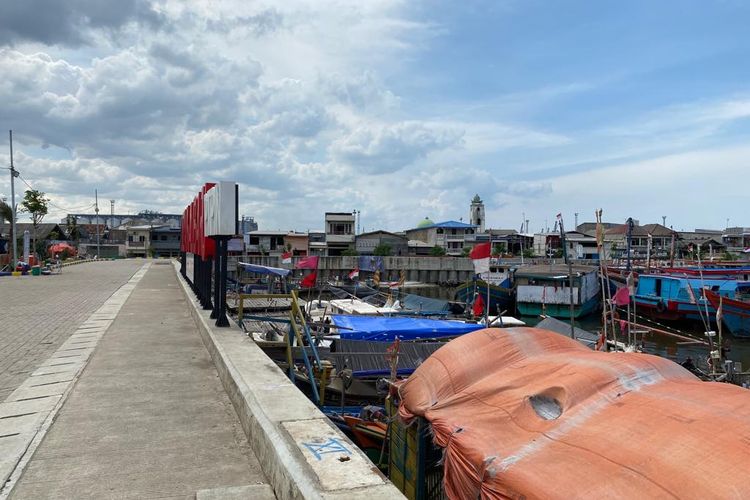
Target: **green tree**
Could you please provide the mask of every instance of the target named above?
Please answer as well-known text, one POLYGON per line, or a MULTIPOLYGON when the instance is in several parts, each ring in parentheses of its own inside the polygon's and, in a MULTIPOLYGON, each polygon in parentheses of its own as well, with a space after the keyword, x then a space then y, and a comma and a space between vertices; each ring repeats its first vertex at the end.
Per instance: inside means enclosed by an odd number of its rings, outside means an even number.
POLYGON ((80 231, 77 225, 77 221, 75 217, 68 214, 66 224, 66 228, 70 239, 76 242, 80 240, 80 231))
POLYGON ((523 257, 527 258, 531 258, 535 257, 535 255, 533 249, 529 248, 523 250, 523 257))
POLYGON ((446 255, 446 250, 442 247, 441 247, 436 246, 431 248, 430 253, 431 256, 441 257, 446 255))
POLYGON ((377 245, 373 251, 373 255, 378 256, 391 256, 392 254, 392 250, 391 246, 386 243, 379 243, 381 244, 377 245))
POLYGON ((463 247, 462 252, 462 256, 465 257, 469 256, 469 255, 471 252, 471 248, 469 247, 463 247))
POLYGON ((12 248, 10 245, 12 245, 14 235, 13 234, 13 211, 11 205, 5 202, 0 200, 0 221, 7 221, 9 225, 8 232, 9 236, 9 246, 8 253, 12 253, 12 248))
POLYGON ((492 251, 492 255, 495 256, 499 256, 504 253, 505 253, 505 245, 503 244, 495 244, 492 251))
POLYGON ((359 252, 353 247, 351 246, 346 249, 347 250, 342 251, 342 256, 358 256, 359 252))
POLYGON ((22 211, 29 213, 31 217, 34 231, 33 232, 33 243, 32 248, 37 249, 36 241, 38 225, 39 225, 48 213, 48 205, 50 200, 45 197, 45 193, 34 189, 30 189, 25 192, 24 199, 21 203, 22 211))

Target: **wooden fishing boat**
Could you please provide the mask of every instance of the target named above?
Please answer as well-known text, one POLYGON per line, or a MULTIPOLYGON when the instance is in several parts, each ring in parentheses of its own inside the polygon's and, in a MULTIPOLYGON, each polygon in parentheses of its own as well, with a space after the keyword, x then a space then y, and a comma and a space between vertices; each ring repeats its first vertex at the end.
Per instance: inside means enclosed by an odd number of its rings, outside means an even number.
POLYGON ((742 337, 746 338, 750 337, 750 302, 735 299, 727 297, 722 297, 717 293, 710 290, 705 290, 705 295, 714 310, 718 310, 721 300, 722 316, 722 321, 729 331, 735 337, 742 337))

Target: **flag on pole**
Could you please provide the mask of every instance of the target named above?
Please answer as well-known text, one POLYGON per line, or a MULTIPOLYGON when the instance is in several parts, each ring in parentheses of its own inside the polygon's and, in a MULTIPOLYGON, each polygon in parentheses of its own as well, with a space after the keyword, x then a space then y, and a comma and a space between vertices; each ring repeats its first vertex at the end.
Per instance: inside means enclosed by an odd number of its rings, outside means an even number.
POLYGON ((311 256, 300 260, 295 267, 297 269, 318 269, 318 264, 319 256, 311 256))
POLYGON ((303 288, 311 288, 315 285, 317 277, 317 272, 312 272, 303 278, 300 283, 300 287, 303 288))
POLYGON ((469 255, 472 260, 476 274, 489 273, 489 262, 491 254, 491 248, 490 243, 482 243, 474 246, 469 255))
POLYGON ((292 253, 290 252, 286 252, 282 254, 281 259, 282 264, 291 264, 292 262, 292 253))
POLYGON ((355 267, 348 275, 349 279, 352 280, 358 279, 359 275, 359 269, 355 267))
POLYGON ((476 296, 472 308, 472 312, 474 316, 482 316, 484 313, 485 303, 483 298, 481 294, 476 294, 476 296))

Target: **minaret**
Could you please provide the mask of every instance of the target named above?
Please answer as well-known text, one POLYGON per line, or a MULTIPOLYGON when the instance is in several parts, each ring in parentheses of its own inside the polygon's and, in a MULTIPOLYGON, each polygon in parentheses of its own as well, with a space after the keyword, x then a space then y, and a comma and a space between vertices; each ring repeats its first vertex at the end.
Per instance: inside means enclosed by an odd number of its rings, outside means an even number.
POLYGON ((482 234, 485 230, 485 208, 483 203, 478 194, 476 194, 471 203, 470 208, 470 215, 469 220, 472 225, 478 226, 478 231, 482 234))

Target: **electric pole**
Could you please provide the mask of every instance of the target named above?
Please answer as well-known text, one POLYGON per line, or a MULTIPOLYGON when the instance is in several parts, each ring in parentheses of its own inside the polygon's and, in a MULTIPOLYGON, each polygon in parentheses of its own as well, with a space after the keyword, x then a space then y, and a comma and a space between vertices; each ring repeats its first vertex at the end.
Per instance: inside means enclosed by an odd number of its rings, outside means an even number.
POLYGON ((10 148, 10 163, 11 185, 11 199, 12 219, 11 224, 13 236, 12 246, 13 250, 13 260, 11 269, 15 270, 17 264, 18 258, 17 242, 16 221, 17 215, 15 198, 14 179, 19 176, 19 172, 14 169, 13 156, 12 130, 9 130, 10 148))
POLYGON ((99 217, 98 196, 98 192, 95 188, 95 202, 96 224, 97 249, 96 258, 98 259, 100 255, 100 238, 99 217))

